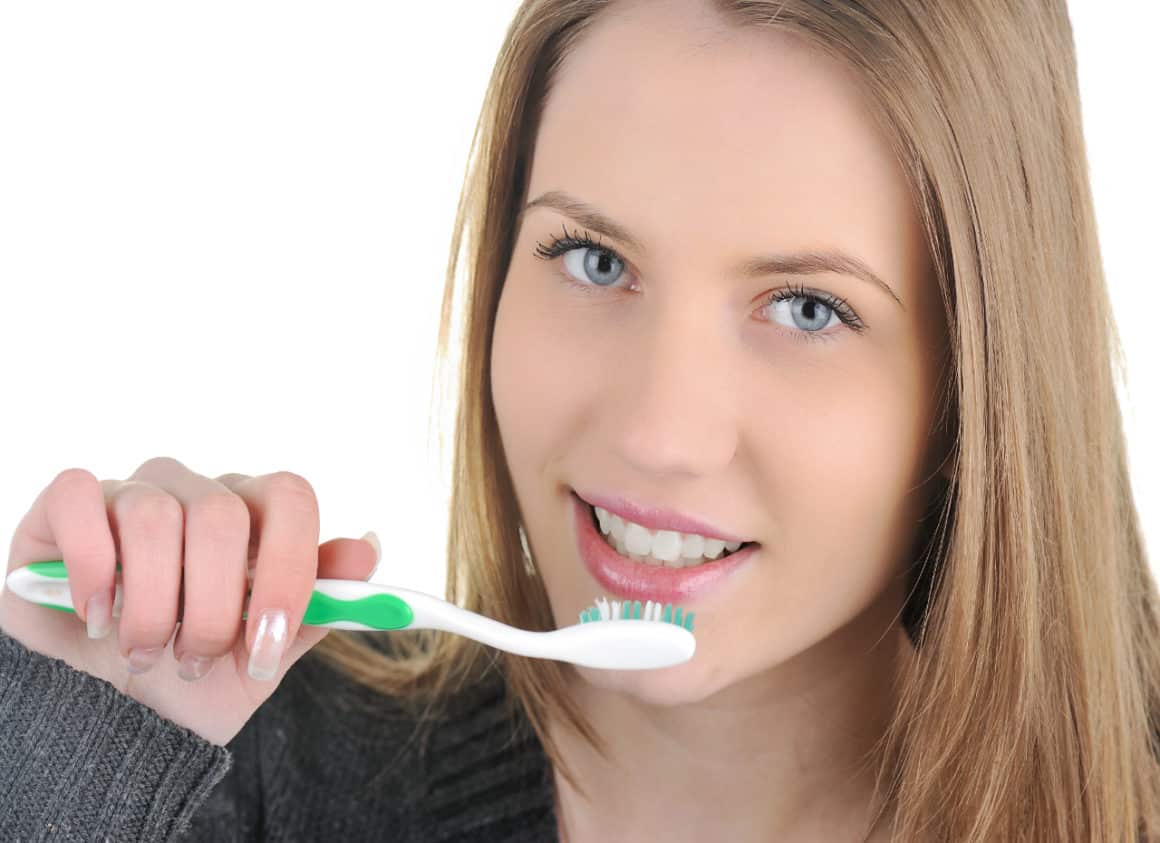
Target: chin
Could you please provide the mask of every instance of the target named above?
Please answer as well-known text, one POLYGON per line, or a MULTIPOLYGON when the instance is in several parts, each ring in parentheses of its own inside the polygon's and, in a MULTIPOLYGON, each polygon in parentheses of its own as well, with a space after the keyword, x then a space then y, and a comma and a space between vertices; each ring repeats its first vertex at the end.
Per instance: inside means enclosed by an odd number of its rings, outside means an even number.
POLYGON ((697 703, 710 697, 722 688, 722 683, 718 677, 708 675, 705 670, 697 665, 695 656, 692 662, 681 665, 651 670, 605 670, 576 666, 575 670, 579 680, 592 688, 619 693, 637 702, 658 707, 669 707, 697 703))

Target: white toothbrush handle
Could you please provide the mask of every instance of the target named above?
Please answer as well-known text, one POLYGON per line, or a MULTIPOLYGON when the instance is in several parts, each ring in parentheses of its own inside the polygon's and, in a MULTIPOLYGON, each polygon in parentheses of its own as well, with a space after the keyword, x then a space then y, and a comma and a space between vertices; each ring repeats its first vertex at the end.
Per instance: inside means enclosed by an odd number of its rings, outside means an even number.
MULTIPOLYGON (((428 628, 449 631, 514 654, 564 661, 587 667, 630 670, 660 668, 687 662, 693 657, 696 645, 693 634, 685 628, 669 622, 637 619, 592 621, 549 631, 522 630, 459 607, 449 601, 421 592, 366 581, 318 578, 302 621, 303 625, 374 631, 428 628)), ((6 578, 6 587, 19 597, 33 603, 75 613, 65 567, 60 561, 36 563, 11 571, 6 578)), ((120 572, 116 574, 112 617, 119 617, 124 599, 120 572)))
MULTIPOLYGON (((403 588, 349 580, 324 580, 317 580, 316 590, 340 601, 356 601, 372 594, 389 594, 402 600, 411 610, 414 618, 404 628, 425 628, 449 631, 514 654, 565 661, 583 666, 608 669, 650 669, 671 666, 689 661, 694 655, 696 643, 691 631, 672 623, 636 619, 598 621, 573 625, 549 631, 529 631, 510 626, 428 594, 403 588)), ((367 629, 356 623, 344 628, 367 629)), ((319 625, 338 626, 335 622, 319 625)))

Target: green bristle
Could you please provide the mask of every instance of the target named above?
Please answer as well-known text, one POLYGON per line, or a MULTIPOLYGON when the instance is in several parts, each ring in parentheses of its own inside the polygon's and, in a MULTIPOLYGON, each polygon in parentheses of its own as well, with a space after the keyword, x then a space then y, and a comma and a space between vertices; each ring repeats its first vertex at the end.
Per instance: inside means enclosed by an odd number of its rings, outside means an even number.
MULTIPOLYGON (((671 604, 664 604, 660 616, 661 621, 682 626, 691 632, 693 628, 694 612, 688 612, 682 607, 671 604)), ((640 619, 644 617, 645 608, 641 601, 626 601, 614 601, 610 606, 610 618, 615 616, 617 606, 620 610, 619 619, 640 619)), ((603 620, 599 605, 593 605, 580 612, 580 622, 585 623, 603 620)))

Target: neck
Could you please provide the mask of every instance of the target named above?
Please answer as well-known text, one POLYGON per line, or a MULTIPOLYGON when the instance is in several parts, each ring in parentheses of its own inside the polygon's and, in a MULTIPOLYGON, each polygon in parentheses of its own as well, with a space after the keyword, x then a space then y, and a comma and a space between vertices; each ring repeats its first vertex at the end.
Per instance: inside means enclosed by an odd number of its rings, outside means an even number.
POLYGON ((667 841, 718 839, 723 826, 729 828, 731 841, 864 840, 871 822, 879 807, 874 788, 875 746, 894 714, 897 683, 914 653, 903 629, 896 623, 898 604, 885 598, 839 631, 790 660, 692 704, 668 707, 646 704, 628 695, 593 686, 574 674, 571 691, 582 711, 609 746, 606 760, 576 734, 553 724, 550 728, 564 760, 587 795, 587 800, 556 770, 557 819, 562 842, 619 839, 626 828, 645 829, 667 841))

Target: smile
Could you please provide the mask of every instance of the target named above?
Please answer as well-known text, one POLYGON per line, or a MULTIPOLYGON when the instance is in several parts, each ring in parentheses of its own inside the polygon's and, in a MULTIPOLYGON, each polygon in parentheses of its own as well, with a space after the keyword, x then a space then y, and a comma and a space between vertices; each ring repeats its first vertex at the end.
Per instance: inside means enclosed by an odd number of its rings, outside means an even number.
MULTIPOLYGON (((680 555, 670 562, 651 555, 658 551, 663 555, 671 555, 672 539, 657 535, 661 542, 660 548, 650 543, 648 554, 638 559, 620 552, 606 539, 594 509, 572 492, 573 525, 579 553, 586 568, 596 581, 611 594, 643 601, 652 600, 664 603, 687 604, 702 599, 755 558, 761 545, 755 542, 741 543, 735 551, 726 552, 723 545, 716 558, 704 558, 703 552, 695 559, 686 559, 680 555), (648 564, 649 556, 663 564, 648 564)), ((640 548, 640 538, 633 539, 627 525, 624 534, 640 548)), ((609 534, 615 538, 612 532, 615 522, 609 522, 609 534)), ((683 551, 686 535, 681 537, 683 551)), ((696 550, 695 541, 689 551, 696 550)))

